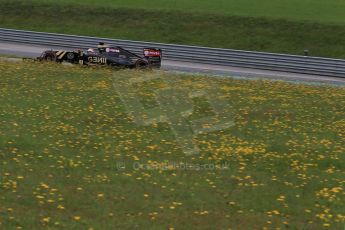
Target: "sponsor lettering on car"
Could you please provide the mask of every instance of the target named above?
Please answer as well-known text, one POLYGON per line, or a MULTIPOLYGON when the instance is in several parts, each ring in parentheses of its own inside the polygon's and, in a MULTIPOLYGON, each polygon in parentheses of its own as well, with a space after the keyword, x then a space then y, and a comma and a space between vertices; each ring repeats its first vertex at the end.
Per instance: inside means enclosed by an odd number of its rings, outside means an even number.
POLYGON ((120 50, 118 49, 110 48, 106 48, 106 52, 111 52, 120 53, 120 50))
POLYGON ((90 56, 92 57, 88 57, 88 61, 91 63, 104 64, 108 63, 107 62, 107 59, 103 57, 102 57, 90 56))
POLYGON ((150 50, 146 49, 145 51, 144 49, 144 55, 147 56, 160 56, 161 54, 161 52, 157 50, 150 50))

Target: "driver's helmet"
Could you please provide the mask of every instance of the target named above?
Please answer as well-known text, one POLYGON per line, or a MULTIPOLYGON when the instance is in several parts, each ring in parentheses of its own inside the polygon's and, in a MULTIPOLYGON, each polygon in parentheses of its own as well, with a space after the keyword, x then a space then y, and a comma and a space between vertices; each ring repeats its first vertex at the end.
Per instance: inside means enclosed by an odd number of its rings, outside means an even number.
POLYGON ((99 52, 101 53, 106 52, 106 48, 109 46, 105 44, 106 43, 100 42, 97 47, 99 52))

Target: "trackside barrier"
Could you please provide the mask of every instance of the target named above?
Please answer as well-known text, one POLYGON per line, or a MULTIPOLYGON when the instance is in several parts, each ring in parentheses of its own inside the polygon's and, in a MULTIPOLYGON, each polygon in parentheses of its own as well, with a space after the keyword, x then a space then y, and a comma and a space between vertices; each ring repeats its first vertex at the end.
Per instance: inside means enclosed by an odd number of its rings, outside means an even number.
POLYGON ((0 41, 57 47, 62 47, 72 49, 85 49, 91 47, 95 47, 100 41, 115 46, 121 46, 135 53, 141 54, 143 49, 149 47, 159 48, 163 50, 163 58, 167 60, 216 65, 239 67, 296 73, 338 77, 345 78, 345 60, 339 59, 292 55, 258 52, 203 47, 147 42, 125 40, 80 36, 19 30, 0 28, 0 41))

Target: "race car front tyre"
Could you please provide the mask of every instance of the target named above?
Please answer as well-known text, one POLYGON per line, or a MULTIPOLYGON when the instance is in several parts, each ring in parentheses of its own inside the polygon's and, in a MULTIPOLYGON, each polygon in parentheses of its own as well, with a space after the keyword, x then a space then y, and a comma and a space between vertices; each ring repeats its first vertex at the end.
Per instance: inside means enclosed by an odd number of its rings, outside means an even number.
POLYGON ((71 61, 73 61, 75 58, 75 54, 72 52, 68 52, 67 55, 67 59, 71 61))

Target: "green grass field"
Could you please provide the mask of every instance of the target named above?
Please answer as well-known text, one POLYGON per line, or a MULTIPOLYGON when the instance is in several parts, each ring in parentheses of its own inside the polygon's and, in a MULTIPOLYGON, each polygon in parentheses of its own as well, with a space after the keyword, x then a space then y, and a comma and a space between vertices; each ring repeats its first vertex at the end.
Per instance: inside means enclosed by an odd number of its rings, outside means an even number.
MULTIPOLYGON (((298 229, 342 229, 345 221, 344 161, 345 143, 345 87, 317 86, 258 80, 240 80, 153 71, 142 72, 74 67, 54 64, 0 62, 0 229, 136 229, 298 229), (232 120, 235 125, 195 136, 194 141, 200 150, 200 154, 189 156, 184 154, 168 123, 154 123, 138 126, 120 91, 132 85, 136 94, 126 94, 131 99, 138 99, 145 109, 157 108, 157 103, 171 88, 175 92, 205 92, 216 101, 225 101, 232 111, 222 118, 232 120), (193 165, 193 169, 182 169, 183 164, 193 165), (198 165, 209 167, 196 170, 198 165), (177 163, 181 168, 173 167, 177 163)), ((191 124, 197 119, 207 116, 214 116, 209 99, 196 93, 192 104, 184 109, 193 109, 186 118, 191 124)), ((172 101, 161 105, 166 109, 160 112, 170 117, 169 111, 181 109, 184 102, 177 106, 172 101)), ((179 123, 182 129, 190 127, 179 123)))
POLYGON ((185 1, 178 0, 170 1, 139 1, 47 1, 36 1, 0 0, 0 27, 12 28, 93 36, 183 44, 271 52, 297 54, 302 55, 305 49, 310 49, 310 55, 328 57, 345 58, 345 30, 344 1, 299 1, 295 0, 291 1, 257 1, 249 0, 236 2, 232 1, 206 1, 198 2, 193 0, 185 1))

